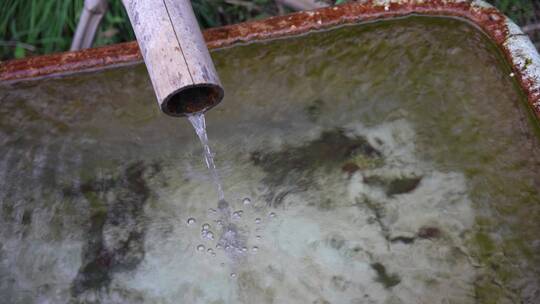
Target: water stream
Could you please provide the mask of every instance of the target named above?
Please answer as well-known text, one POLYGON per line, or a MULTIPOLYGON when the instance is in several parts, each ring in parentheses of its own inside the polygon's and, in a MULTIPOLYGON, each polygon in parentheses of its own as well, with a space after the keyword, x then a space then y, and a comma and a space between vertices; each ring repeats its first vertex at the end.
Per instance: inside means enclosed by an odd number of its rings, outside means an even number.
POLYGON ((194 113, 196 114, 188 115, 188 119, 192 125, 196 132, 200 140, 203 147, 203 154, 205 162, 211 174, 217 190, 218 194, 218 201, 224 201, 224 195, 222 187, 220 178, 216 168, 214 160, 214 156, 211 150, 208 142, 208 138, 207 134, 206 129, 205 117, 203 113, 194 113))
MULTIPOLYGON (((217 248, 223 248, 229 257, 237 257, 245 252, 246 248, 245 240, 240 236, 237 225, 233 222, 233 218, 238 218, 243 211, 237 211, 233 213, 229 204, 225 199, 220 178, 214 160, 214 155, 210 148, 206 128, 205 117, 203 113, 196 113, 192 115, 188 115, 189 120, 193 126, 200 140, 203 147, 203 153, 205 162, 211 174, 218 193, 218 198, 217 209, 219 213, 218 227, 223 231, 217 238, 217 248)), ((210 231, 210 224, 203 224, 201 232, 202 239, 214 240, 214 232, 210 231)), ((197 246, 197 251, 205 250, 205 246, 201 244, 197 246)), ((233 272, 231 275, 235 275, 233 272)))

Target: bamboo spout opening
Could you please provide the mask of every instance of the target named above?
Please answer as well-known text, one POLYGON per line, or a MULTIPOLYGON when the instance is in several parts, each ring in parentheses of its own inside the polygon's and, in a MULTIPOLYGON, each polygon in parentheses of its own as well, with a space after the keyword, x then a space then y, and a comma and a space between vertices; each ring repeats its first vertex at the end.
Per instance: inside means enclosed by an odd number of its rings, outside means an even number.
POLYGON ((224 95, 224 91, 220 86, 211 84, 199 84, 181 88, 167 97, 161 105, 161 108, 164 113, 173 116, 184 116, 193 113, 204 112, 210 109, 219 103, 222 99, 224 95))
POLYGON ((133 26, 141 52, 161 110, 166 114, 173 116, 183 116, 193 113, 207 111, 222 100, 224 92, 210 55, 208 49, 189 0, 122 0, 133 26))

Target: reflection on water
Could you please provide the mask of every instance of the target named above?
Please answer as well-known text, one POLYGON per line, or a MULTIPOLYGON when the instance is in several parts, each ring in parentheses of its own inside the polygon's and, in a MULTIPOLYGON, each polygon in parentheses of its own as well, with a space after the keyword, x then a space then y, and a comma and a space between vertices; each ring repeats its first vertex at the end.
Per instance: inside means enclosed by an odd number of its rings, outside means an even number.
POLYGON ((462 21, 414 17, 409 19, 346 28, 298 38, 221 50, 213 54, 228 94, 225 100, 206 115, 226 200, 217 200, 213 177, 201 160, 201 146, 187 120, 169 118, 159 113, 143 66, 111 70, 95 74, 0 87, 0 293, 5 303, 493 303, 538 302, 540 269, 540 204, 540 152, 521 97, 501 60, 485 37, 462 21))

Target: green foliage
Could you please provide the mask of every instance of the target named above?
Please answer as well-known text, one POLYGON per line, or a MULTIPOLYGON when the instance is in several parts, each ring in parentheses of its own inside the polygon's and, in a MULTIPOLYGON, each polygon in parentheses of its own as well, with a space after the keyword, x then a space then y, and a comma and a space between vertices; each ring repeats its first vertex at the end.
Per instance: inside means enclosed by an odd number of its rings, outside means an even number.
MULTIPOLYGON (((94 46, 99 46, 116 43, 135 40, 135 36, 130 23, 126 12, 120 0, 109 0, 108 8, 107 12, 102 21, 94 42, 94 46)), ((71 44, 71 36, 68 38, 71 44)))
POLYGON ((534 14, 534 9, 533 0, 486 0, 490 3, 495 6, 509 17, 519 24, 524 24, 528 18, 531 18, 534 14))
MULTIPOLYGON (((0 60, 43 54, 68 50, 83 8, 84 0, 3 0, 7 2, 0 11, 0 60)), ((278 9, 273 0, 193 0, 192 4, 202 27, 204 28, 236 23, 252 19, 262 18, 278 14, 278 9)), ((125 11, 120 0, 109 0, 107 13, 102 20, 94 45, 95 46, 134 40, 135 37, 125 11)))
MULTIPOLYGON (((83 7, 84 0, 4 0, 0 14, 0 60, 43 54, 68 50, 83 7)), ((206 28, 241 22, 252 19, 262 18, 288 12, 283 7, 279 7, 274 0, 191 0, 196 15, 202 27, 206 28)), ((93 46, 97 46, 134 40, 135 38, 126 14, 120 0, 109 0, 109 9, 102 21, 93 46)), ((534 14, 533 0, 488 0, 519 23, 525 24, 534 14)), ((354 0, 323 0, 328 3, 342 4, 354 0)))
MULTIPOLYGON (((84 0, 7 0, 4 9, 0 10, 0 59, 19 58, 31 55, 43 54, 68 50, 84 4, 84 0)), ((95 45, 97 46, 117 42, 133 40, 134 36, 120 0, 109 1, 109 9, 102 21, 95 45)))
POLYGON ((273 0, 193 0, 192 5, 202 27, 206 28, 241 22, 252 19, 258 19, 279 14, 278 13, 278 9, 273 0))
POLYGON ((40 53, 48 53, 56 51, 65 50, 69 48, 70 39, 66 39, 64 36, 72 34, 76 26, 76 21, 82 9, 83 1, 54 1, 32 0, 7 0, 2 6, 0 13, 0 58, 4 59, 12 57, 23 57, 26 55, 32 55, 40 53))

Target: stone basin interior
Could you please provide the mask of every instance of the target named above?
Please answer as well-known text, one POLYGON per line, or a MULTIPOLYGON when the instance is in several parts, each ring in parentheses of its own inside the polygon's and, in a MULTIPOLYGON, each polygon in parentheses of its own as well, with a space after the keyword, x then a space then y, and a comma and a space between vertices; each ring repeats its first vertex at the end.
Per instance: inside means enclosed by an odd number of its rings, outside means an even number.
POLYGON ((160 114, 143 64, 0 87, 0 292, 3 303, 521 303, 540 302, 540 154, 536 122, 527 109, 525 98, 498 49, 480 30, 463 20, 416 16, 406 18, 356 25, 284 39, 246 44, 212 52, 227 93, 224 101, 206 115, 208 132, 228 203, 241 214, 232 219, 240 246, 235 252, 216 247, 223 233, 216 214, 217 194, 201 155, 202 147, 188 121, 160 114), (209 224, 215 239, 201 237, 201 225, 209 224))

